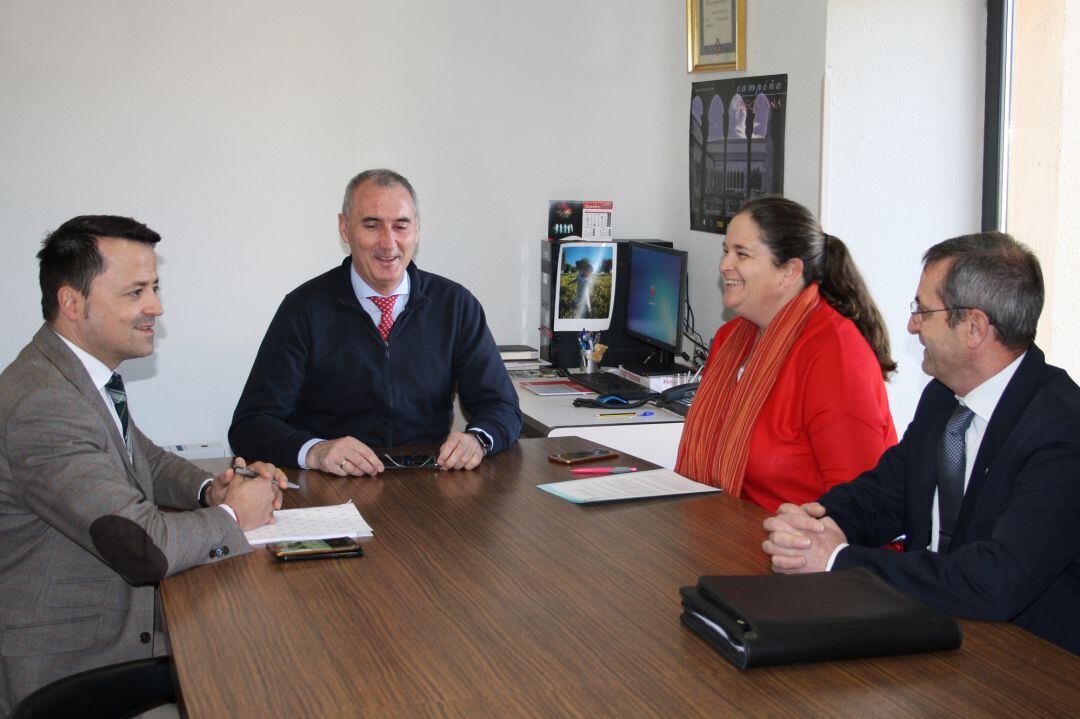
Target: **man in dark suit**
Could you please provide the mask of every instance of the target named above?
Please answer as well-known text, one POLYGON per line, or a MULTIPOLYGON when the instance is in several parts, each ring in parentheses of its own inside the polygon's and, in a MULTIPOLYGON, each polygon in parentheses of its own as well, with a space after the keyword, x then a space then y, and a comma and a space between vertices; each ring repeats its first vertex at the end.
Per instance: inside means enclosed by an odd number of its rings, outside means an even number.
POLYGON ((900 443, 883 454, 877 466, 849 483, 833 488, 815 504, 782 506, 764 525, 770 536, 763 544, 776 572, 804 572, 865 566, 945 615, 1012 622, 1077 654, 1080 648, 1080 389, 1063 370, 1049 365, 1033 341, 1044 298, 1042 274, 1033 253, 1006 234, 992 232, 953 238, 931 248, 924 256, 924 268, 908 327, 924 346, 923 370, 934 378, 924 390, 913 419, 900 443), (904 552, 881 548, 903 535, 904 552))
POLYGON ((284 475, 271 464, 251 464, 258 477, 243 481, 231 469, 216 478, 151 443, 131 419, 122 382, 115 370, 123 360, 152 354, 156 319, 162 313, 154 248, 160 237, 144 225, 123 217, 85 216, 68 221, 47 237, 39 254, 43 313, 47 322, 0 376, 0 705, 0 716, 6 716, 23 696, 58 678, 104 665, 163 654, 166 649, 155 607, 155 584, 163 578, 190 567, 251 551, 243 532, 271 521, 273 509, 279 507, 284 475), (162 505, 189 511, 162 512, 162 505))

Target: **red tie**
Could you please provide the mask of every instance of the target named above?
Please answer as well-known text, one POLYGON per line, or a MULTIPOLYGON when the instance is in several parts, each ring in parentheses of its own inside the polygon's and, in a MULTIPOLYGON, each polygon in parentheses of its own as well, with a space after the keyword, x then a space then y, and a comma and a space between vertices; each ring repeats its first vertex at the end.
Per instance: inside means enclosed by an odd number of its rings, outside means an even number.
POLYGON ((380 309, 381 317, 378 326, 378 330, 383 340, 386 342, 394 321, 393 316, 393 309, 396 301, 397 295, 385 296, 372 296, 368 298, 380 309))

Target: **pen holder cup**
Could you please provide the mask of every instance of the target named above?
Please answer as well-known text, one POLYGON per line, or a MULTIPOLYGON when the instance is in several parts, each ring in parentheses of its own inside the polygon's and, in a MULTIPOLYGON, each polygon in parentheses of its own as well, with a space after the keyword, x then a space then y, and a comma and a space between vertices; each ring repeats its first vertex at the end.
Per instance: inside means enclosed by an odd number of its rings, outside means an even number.
POLYGON ((592 373, 597 371, 597 362, 591 358, 591 353, 584 350, 581 353, 581 371, 588 373, 592 373))

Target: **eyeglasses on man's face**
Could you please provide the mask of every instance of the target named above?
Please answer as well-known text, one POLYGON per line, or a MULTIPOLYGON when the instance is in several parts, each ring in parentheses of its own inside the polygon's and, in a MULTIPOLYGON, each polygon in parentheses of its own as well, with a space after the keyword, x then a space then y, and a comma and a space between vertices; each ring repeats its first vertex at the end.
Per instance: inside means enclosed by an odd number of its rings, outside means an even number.
POLYGON ((929 309, 923 309, 917 300, 911 302, 909 306, 912 320, 916 324, 921 323, 924 315, 940 312, 967 310, 974 309, 969 307, 964 307, 929 309))

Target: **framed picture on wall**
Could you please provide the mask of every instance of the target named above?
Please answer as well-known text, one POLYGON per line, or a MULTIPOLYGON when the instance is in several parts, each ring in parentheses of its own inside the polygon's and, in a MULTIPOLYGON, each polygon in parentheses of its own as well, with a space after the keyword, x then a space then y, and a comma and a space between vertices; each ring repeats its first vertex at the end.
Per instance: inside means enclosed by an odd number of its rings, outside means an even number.
POLYGON ((745 69, 746 44, 745 35, 745 0, 686 0, 687 30, 688 72, 713 72, 745 69))
POLYGON ((778 75, 713 79, 692 83, 690 111, 689 174, 690 229, 722 235, 727 233, 728 224, 746 200, 765 194, 783 193, 786 113, 788 76, 778 75))

